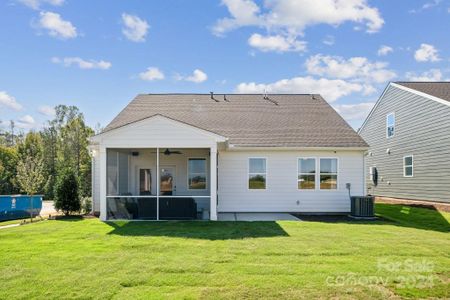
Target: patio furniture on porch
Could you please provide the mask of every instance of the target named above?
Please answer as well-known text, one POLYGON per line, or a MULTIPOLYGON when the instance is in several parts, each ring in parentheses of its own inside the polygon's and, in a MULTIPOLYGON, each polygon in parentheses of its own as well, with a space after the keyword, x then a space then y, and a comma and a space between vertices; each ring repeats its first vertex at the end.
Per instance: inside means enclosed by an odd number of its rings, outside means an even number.
POLYGON ((197 205, 194 199, 190 197, 184 197, 180 198, 160 198, 159 200, 160 216, 159 214, 160 219, 168 220, 173 219, 197 219, 197 205))

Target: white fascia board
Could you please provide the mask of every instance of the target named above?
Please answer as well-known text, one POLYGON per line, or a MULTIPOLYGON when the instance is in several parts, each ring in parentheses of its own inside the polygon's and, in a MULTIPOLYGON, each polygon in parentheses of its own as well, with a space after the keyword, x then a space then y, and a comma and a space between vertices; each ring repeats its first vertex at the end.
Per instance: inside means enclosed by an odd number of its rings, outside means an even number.
POLYGON ((225 149, 228 151, 365 151, 369 149, 369 147, 249 147, 230 145, 225 149))

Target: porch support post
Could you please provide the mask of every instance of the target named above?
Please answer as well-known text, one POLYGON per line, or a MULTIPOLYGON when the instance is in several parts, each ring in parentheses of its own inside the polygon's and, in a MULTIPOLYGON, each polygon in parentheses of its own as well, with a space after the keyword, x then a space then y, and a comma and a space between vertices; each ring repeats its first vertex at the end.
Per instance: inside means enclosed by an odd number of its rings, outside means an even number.
POLYGON ((107 154, 105 146, 101 146, 99 150, 100 175, 99 177, 100 183, 99 181, 100 191, 100 220, 105 221, 107 220, 107 207, 106 209, 107 201, 106 197, 107 195, 106 191, 107 179, 107 154))
POLYGON ((210 149, 210 220, 217 220, 217 147, 216 145, 212 147, 210 149))
POLYGON ((160 213, 159 204, 160 186, 160 176, 159 174, 160 170, 159 153, 159 149, 157 146, 156 151, 156 189, 157 193, 156 196, 157 203, 156 208, 157 206, 157 211, 156 220, 159 220, 159 211, 160 213))

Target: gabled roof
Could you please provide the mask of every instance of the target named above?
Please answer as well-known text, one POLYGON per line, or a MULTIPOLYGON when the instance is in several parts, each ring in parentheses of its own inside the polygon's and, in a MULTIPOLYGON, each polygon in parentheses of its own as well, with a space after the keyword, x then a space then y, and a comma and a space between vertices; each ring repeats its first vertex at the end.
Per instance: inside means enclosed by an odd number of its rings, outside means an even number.
POLYGON ((368 146, 364 141, 320 95, 270 94, 266 100, 261 94, 214 94, 214 99, 208 94, 141 94, 129 103, 112 121, 103 131, 106 132, 157 115, 161 115, 217 134, 227 138, 230 145, 237 147, 351 147, 359 148, 368 146))
POLYGON ((395 82, 396 84, 401 85, 408 88, 413 89, 417 91, 422 92, 427 94, 450 102, 450 82, 395 82))

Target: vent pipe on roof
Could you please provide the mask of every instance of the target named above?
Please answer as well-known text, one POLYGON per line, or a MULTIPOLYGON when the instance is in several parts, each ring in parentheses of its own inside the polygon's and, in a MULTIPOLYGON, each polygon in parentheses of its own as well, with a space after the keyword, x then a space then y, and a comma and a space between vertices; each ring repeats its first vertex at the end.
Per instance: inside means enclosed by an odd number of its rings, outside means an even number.
POLYGON ((226 98, 226 94, 222 95, 224 96, 224 101, 228 102, 230 101, 226 98))
POLYGON ((274 104, 278 106, 279 104, 278 102, 272 99, 270 99, 266 92, 266 90, 263 95, 263 99, 273 103, 274 104))
POLYGON ((214 98, 214 93, 212 92, 210 92, 211 99, 215 101, 215 102, 219 102, 220 101, 214 98))

